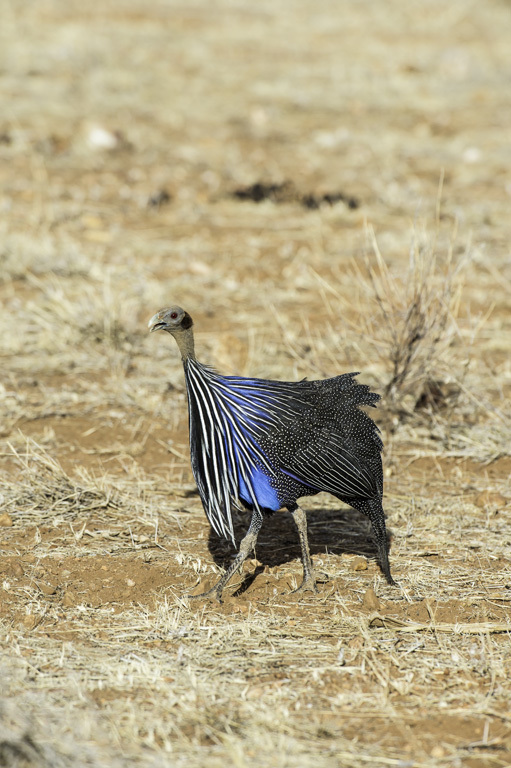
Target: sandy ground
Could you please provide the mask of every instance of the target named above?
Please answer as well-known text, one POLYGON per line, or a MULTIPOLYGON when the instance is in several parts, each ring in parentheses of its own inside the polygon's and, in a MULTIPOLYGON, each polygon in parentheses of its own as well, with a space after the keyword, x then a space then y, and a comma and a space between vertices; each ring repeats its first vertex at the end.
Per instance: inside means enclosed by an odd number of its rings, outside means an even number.
MULTIPOLYGON (((511 199, 511 6, 505 2, 267 2, 96 2, 7 0, 0 4, 0 435, 0 766, 373 766, 478 768, 511 765, 511 522, 511 409, 510 203, 511 199), (158 308, 176 301, 194 316, 198 357, 226 373, 284 379, 324 377, 351 370, 384 396, 376 415, 385 443, 385 496, 395 589, 382 579, 367 521, 325 494, 304 501, 319 595, 291 593, 301 579, 298 539, 289 513, 278 513, 265 523, 256 551, 219 603, 186 600, 187 592, 213 584, 234 550, 210 532, 191 476, 183 373, 173 339, 147 334, 147 321, 158 308)), ((249 521, 242 513, 235 528, 239 541, 249 521)))

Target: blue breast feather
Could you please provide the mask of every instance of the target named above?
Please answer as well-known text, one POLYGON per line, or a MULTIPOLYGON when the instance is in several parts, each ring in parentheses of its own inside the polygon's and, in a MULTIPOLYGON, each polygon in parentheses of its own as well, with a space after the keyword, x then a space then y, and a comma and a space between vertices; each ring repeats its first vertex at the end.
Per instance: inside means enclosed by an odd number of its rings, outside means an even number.
MULTIPOLYGON (((238 487, 238 494, 241 500, 252 506, 257 506, 275 511, 279 510, 282 506, 278 497, 277 491, 272 486, 270 478, 257 464, 257 459, 261 460, 262 454, 253 437, 239 420, 234 417, 238 427, 245 440, 244 446, 253 460, 249 465, 241 459, 239 441, 235 433, 231 432, 232 443, 234 450, 234 459, 237 465, 238 487), (242 463, 244 466, 249 485, 244 481, 242 463)), ((228 450, 226 450, 229 466, 230 462, 228 450)))
POLYGON ((259 507, 276 511, 280 509, 281 505, 276 491, 271 485, 269 478, 258 468, 253 468, 250 476, 250 480, 252 488, 255 493, 256 499, 254 499, 242 476, 239 477, 239 493, 242 500, 250 505, 254 506, 256 502, 259 507))

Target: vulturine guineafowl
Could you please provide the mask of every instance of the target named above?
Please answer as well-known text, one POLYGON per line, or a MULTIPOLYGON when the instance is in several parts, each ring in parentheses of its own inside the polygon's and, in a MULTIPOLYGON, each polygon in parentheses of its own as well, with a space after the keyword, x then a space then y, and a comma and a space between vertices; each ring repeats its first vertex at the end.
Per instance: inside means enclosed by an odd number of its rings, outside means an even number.
POLYGON ((225 586, 253 549, 265 515, 286 507, 292 514, 297 526, 302 550, 303 582, 299 588, 317 591, 310 558, 305 513, 297 504, 298 498, 326 491, 368 516, 372 525, 382 570, 389 584, 393 584, 388 557, 385 516, 382 505, 383 475, 381 455, 382 445, 378 427, 359 406, 374 406, 380 397, 355 381, 356 373, 347 373, 327 380, 287 382, 221 375, 195 358, 192 317, 179 306, 161 309, 148 323, 150 331, 164 330, 174 336, 182 356, 188 398, 191 459, 193 473, 208 520, 216 533, 235 542, 231 506, 239 503, 252 512, 251 523, 234 560, 216 585, 203 595, 216 596, 220 601, 225 586))

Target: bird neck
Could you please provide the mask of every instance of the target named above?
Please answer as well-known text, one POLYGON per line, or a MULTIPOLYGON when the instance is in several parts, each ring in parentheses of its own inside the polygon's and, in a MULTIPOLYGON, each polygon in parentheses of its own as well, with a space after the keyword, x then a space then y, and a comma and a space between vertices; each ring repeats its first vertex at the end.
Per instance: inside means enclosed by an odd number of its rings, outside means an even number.
POLYGON ((177 331, 172 334, 174 337, 180 351, 183 362, 189 359, 195 359, 194 344, 194 338, 192 328, 177 331))

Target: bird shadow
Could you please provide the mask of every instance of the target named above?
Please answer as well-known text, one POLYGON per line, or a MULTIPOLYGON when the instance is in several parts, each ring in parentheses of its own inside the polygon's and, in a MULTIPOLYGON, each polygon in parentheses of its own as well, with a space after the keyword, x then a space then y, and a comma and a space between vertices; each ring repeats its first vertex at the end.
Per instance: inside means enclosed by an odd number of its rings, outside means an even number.
MULTIPOLYGON (((322 554, 354 554, 378 562, 377 549, 373 538, 371 524, 368 518, 358 511, 349 508, 331 509, 319 508, 306 512, 309 545, 311 556, 322 554)), ((296 559, 301 560, 301 551, 297 528, 290 512, 279 512, 265 517, 257 542, 255 553, 258 564, 253 572, 244 579, 242 591, 246 590, 257 576, 266 567, 275 567, 296 559)), ((250 512, 240 512, 234 522, 236 547, 210 530, 208 546, 211 555, 216 565, 226 567, 238 551, 240 542, 248 529, 250 521, 250 512)), ((391 541, 387 530, 387 543, 391 541)))

